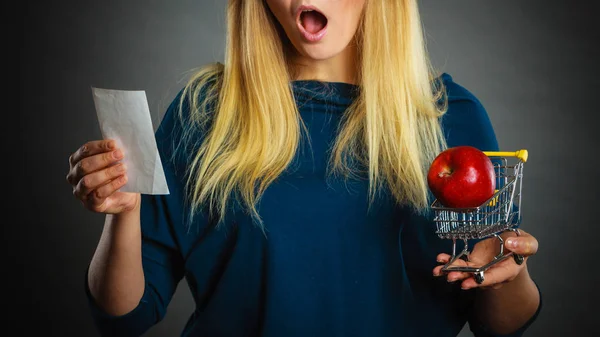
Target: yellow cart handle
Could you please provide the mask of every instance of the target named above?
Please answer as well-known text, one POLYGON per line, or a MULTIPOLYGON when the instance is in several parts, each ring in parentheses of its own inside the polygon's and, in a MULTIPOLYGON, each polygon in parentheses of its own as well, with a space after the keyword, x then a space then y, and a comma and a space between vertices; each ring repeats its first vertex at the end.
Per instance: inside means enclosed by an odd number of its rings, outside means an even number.
POLYGON ((524 149, 523 149, 513 152, 506 152, 488 151, 484 151, 484 153, 488 156, 493 156, 512 157, 516 157, 522 161, 522 162, 526 162, 528 158, 528 151, 524 149))

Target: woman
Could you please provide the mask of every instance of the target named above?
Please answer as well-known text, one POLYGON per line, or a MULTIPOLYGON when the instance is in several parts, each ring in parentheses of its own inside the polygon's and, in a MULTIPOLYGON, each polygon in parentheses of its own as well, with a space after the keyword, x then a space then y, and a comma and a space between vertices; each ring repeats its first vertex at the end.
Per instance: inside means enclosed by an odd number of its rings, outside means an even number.
MULTIPOLYGON (((426 183, 426 171, 433 158, 447 146, 468 145, 491 151, 499 149, 488 116, 477 99, 448 75, 434 76, 427 61, 416 0, 336 0, 306 1, 282 0, 230 0, 227 12, 227 45, 224 65, 209 65, 198 72, 169 107, 155 135, 171 194, 158 196, 119 192, 127 180, 126 168, 117 163, 127 155, 110 140, 90 141, 70 157, 71 169, 67 177, 79 199, 90 210, 107 214, 104 230, 86 276, 86 289, 99 331, 108 336, 138 336, 162 319, 179 281, 185 276, 197 305, 181 335, 185 336, 456 336, 467 320, 477 336, 520 335, 535 318, 540 307, 539 291, 523 265, 508 259, 486 272, 486 281, 479 286, 469 274, 453 272, 441 277, 440 264, 448 261, 449 243, 437 237, 427 210, 430 200, 426 183)), ((506 247, 527 257, 537 251, 537 239, 525 232, 506 247)), ((478 241, 470 257, 473 264, 495 256, 496 241, 478 241)))

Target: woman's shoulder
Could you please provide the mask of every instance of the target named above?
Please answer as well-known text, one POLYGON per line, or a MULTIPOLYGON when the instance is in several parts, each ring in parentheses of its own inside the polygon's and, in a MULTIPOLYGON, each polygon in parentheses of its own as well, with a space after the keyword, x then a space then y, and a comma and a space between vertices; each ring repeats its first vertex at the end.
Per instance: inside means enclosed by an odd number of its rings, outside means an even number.
POLYGON ((448 106, 444 119, 453 118, 484 118, 484 119, 488 118, 487 112, 479 98, 475 96, 475 94, 462 85, 456 82, 452 76, 447 73, 443 73, 439 78, 443 84, 445 91, 445 97, 447 98, 448 106))
POLYGON ((203 126, 209 117, 213 115, 218 97, 218 90, 220 83, 219 73, 213 69, 206 66, 199 71, 188 83, 178 90, 165 112, 161 124, 170 129, 196 127, 198 123, 203 126))
POLYGON ((443 129, 449 146, 468 145, 474 146, 483 150, 495 150, 498 146, 492 124, 487 111, 478 97, 462 85, 456 82, 451 75, 447 73, 443 73, 440 77, 445 88, 448 103, 447 110, 441 120, 443 129))
POLYGON ((439 76, 446 90, 446 94, 449 102, 468 101, 475 103, 481 104, 478 98, 470 91, 459 83, 455 82, 453 77, 447 73, 443 73, 439 76))
POLYGON ((160 154, 174 160, 176 156, 181 160, 190 160, 188 156, 196 151, 197 147, 205 137, 210 127, 216 105, 216 95, 214 91, 217 81, 216 77, 212 76, 202 81, 190 82, 178 90, 163 115, 155 133, 156 139, 160 154))

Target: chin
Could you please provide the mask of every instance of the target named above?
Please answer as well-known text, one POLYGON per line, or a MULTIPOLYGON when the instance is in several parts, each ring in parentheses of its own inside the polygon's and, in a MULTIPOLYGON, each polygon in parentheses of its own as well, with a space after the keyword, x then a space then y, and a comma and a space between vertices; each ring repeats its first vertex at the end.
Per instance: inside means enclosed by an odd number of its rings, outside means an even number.
POLYGON ((336 56, 341 53, 345 49, 340 47, 332 46, 324 41, 322 43, 316 44, 301 43, 295 47, 296 49, 303 57, 318 61, 322 61, 330 59, 336 56))

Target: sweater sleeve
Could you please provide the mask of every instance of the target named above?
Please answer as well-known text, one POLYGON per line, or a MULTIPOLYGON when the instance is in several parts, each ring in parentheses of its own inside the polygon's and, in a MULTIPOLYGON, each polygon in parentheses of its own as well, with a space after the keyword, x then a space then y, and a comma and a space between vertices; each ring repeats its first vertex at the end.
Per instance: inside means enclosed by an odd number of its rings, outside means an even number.
MULTIPOLYGON (((449 147, 464 145, 473 146, 483 151, 498 151, 500 150, 496 136, 491 122, 486 110, 478 99, 472 94, 464 88, 453 82, 449 76, 445 76, 449 102, 449 110, 442 123, 449 147)), ((540 302, 534 315, 522 326, 511 334, 504 335, 494 334, 489 331, 482 323, 478 321, 475 314, 470 310, 468 317, 469 327, 476 337, 516 337, 521 336, 525 331, 536 319, 541 309, 541 291, 540 294, 540 302)), ((519 206, 512 204, 515 210, 519 206)))
POLYGON ((496 334, 489 331, 484 325, 474 318, 474 315, 471 313, 469 321, 469 328, 473 333, 475 337, 521 337, 524 333, 529 327, 537 318, 541 310, 542 306, 542 296, 541 292, 537 283, 536 284, 539 294, 540 301, 538 307, 536 311, 528 321, 519 328, 513 332, 508 334, 496 334))
POLYGON ((106 313, 95 301, 90 292, 88 282, 87 271, 85 277, 85 290, 93 319, 99 332, 103 336, 140 336, 164 317, 168 305, 178 285, 184 274, 184 264, 177 237, 178 228, 183 226, 183 187, 181 174, 182 170, 171 157, 180 131, 178 125, 177 114, 179 94, 168 108, 155 134, 158 150, 170 191, 170 195, 141 195, 141 208, 140 212, 142 237, 142 261, 145 280, 145 289, 138 305, 130 312, 121 316, 112 316, 106 313))

